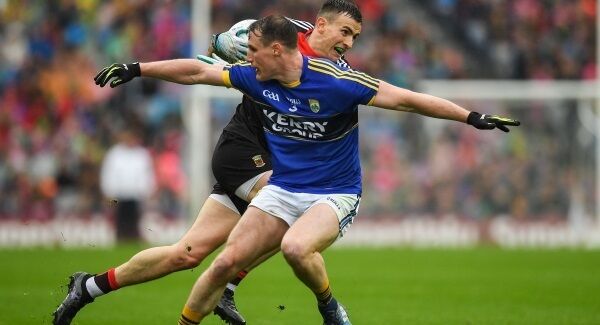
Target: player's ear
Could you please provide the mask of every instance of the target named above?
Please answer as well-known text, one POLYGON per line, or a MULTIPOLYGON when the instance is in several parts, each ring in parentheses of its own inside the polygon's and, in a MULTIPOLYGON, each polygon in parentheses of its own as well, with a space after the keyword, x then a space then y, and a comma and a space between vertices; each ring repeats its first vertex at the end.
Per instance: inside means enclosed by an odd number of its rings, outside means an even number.
POLYGON ((283 51, 283 47, 282 47, 281 43, 277 42, 274 42, 271 47, 272 47, 272 52, 274 56, 280 56, 283 51))
POLYGON ((324 32, 326 26, 328 22, 326 18, 322 16, 319 16, 316 21, 315 26, 315 30, 321 33, 324 32))

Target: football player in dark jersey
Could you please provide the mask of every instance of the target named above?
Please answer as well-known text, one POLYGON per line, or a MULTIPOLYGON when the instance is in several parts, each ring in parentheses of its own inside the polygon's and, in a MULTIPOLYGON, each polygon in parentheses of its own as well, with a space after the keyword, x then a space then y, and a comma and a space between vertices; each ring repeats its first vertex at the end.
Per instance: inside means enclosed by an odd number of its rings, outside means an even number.
MULTIPOLYGON (((53 324, 70 324, 78 311, 97 297, 121 288, 154 280, 177 271, 194 268, 225 242, 229 234, 247 208, 248 203, 267 182, 271 173, 271 159, 264 139, 263 130, 255 103, 244 96, 228 125, 224 128, 213 154, 212 163, 213 173, 217 181, 210 196, 205 202, 192 226, 177 243, 169 246, 154 247, 139 252, 126 262, 103 273, 95 275, 85 272, 77 272, 70 276, 67 296, 54 312, 53 324)), ((320 9, 315 24, 288 18, 294 25, 298 33, 298 46, 304 55, 328 58, 343 67, 348 67, 342 55, 352 47, 357 35, 341 18, 350 16, 360 24, 362 19, 358 8, 353 2, 344 0, 326 0, 320 9)), ((210 51, 231 63, 244 58, 248 40, 235 35, 241 30, 234 27, 229 31, 214 36, 210 51)), ((245 324, 245 320, 237 310, 233 297, 235 288, 253 266, 249 266, 229 283, 214 312, 229 324, 245 324)), ((257 261, 255 265, 272 255, 274 251, 257 261)))

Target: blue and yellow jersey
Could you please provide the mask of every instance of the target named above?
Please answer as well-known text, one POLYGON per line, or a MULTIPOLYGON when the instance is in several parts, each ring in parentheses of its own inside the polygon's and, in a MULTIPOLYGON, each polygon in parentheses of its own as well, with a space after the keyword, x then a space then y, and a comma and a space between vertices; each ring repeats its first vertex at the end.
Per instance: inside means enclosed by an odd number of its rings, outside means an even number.
POLYGON ((256 108, 262 110, 261 118, 269 150, 272 155, 273 174, 269 182, 292 192, 323 194, 334 193, 361 194, 361 173, 358 146, 358 104, 370 104, 376 94, 379 86, 379 81, 363 73, 338 66, 327 60, 303 57, 303 66, 300 80, 292 84, 284 84, 274 80, 261 82, 256 79, 256 71, 249 63, 244 62, 227 67, 223 73, 223 79, 227 86, 240 90, 256 103, 256 108))

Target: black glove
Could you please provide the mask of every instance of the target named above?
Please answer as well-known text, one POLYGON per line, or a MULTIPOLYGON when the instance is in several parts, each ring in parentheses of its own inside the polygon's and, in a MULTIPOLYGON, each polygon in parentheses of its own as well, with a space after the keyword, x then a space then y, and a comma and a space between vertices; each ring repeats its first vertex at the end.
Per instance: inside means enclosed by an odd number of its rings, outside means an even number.
POLYGON ((495 115, 490 115, 482 114, 475 112, 470 112, 467 119, 467 123, 473 126, 478 129, 492 129, 497 128, 505 132, 511 131, 507 128, 507 125, 512 126, 519 126, 520 122, 516 120, 503 117, 495 115))
POLYGON ((141 74, 140 66, 138 62, 128 64, 122 64, 114 63, 111 65, 102 69, 94 78, 95 84, 103 87, 113 78, 115 79, 110 83, 110 87, 113 88, 119 85, 129 81, 136 77, 139 77, 141 74))

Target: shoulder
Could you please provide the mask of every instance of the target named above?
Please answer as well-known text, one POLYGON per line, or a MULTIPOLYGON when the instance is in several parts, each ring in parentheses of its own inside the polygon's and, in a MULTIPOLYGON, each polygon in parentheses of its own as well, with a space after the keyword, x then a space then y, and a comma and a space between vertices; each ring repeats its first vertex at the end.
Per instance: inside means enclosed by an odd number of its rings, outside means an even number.
POLYGON ((223 82, 225 86, 229 88, 232 87, 243 91, 253 87, 255 87, 256 75, 256 71, 249 62, 242 61, 236 63, 227 65, 223 67, 222 76, 223 82))
POLYGON ((347 68, 351 68, 349 63, 348 63, 344 57, 342 57, 336 61, 336 64, 341 67, 347 68))
POLYGON ((307 31, 313 29, 314 29, 314 25, 308 22, 294 19, 289 17, 286 17, 286 19, 287 19, 294 24, 299 31, 307 31))
POLYGON ((229 77, 234 77, 238 76, 239 77, 248 75, 253 74, 255 74, 255 70, 251 65, 249 62, 243 61, 238 62, 233 64, 229 64, 223 67, 223 70, 224 76, 229 77))
POLYGON ((308 59, 308 63, 309 67, 320 67, 324 68, 338 72, 348 71, 349 69, 350 68, 344 66, 340 66, 325 58, 309 57, 308 59))
POLYGON ((359 84, 363 86, 377 90, 379 85, 379 81, 365 73, 355 70, 353 70, 346 66, 340 66, 326 59, 318 58, 308 58, 308 69, 309 69, 326 77, 335 79, 344 84, 359 84))
POLYGON ((231 64, 229 64, 225 65, 223 69, 225 70, 229 70, 233 68, 240 68, 251 67, 251 63, 246 61, 238 61, 238 62, 231 64))

